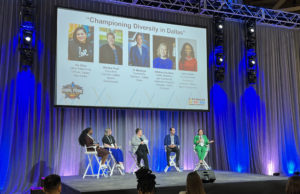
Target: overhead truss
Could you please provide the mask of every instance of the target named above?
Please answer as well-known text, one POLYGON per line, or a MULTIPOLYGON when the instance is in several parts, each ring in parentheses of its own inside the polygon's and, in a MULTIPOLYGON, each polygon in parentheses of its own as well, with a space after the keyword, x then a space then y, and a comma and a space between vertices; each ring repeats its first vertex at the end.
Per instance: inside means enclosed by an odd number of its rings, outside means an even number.
MULTIPOLYGON (((110 2, 131 4, 150 7, 170 10, 188 13, 194 14, 207 15, 207 16, 220 15, 227 18, 247 20, 250 19, 255 19, 259 23, 265 23, 270 24, 292 28, 300 28, 300 14, 287 12, 279 10, 275 10, 252 6, 240 4, 232 3, 222 0, 107 0, 110 2)), ((97 1, 102 1, 100 0, 94 0, 97 1)))

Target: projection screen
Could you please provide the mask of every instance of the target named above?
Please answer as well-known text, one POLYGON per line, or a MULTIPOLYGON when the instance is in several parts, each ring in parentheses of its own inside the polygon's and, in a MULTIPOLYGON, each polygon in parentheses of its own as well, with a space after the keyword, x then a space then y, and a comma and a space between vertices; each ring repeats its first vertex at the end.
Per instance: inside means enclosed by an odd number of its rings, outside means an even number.
POLYGON ((115 16, 61 8, 57 8, 56 60, 55 91, 55 105, 59 106, 131 108, 152 109, 193 110, 208 110, 207 55, 207 32, 206 28, 170 24, 115 16))

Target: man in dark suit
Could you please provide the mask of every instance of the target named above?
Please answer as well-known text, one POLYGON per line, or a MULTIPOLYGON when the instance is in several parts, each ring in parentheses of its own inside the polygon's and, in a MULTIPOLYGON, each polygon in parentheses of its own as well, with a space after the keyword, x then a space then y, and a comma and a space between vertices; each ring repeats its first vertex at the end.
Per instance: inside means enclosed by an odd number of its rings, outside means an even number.
POLYGON ((113 64, 122 65, 123 61, 122 60, 123 55, 122 54, 122 48, 117 45, 115 45, 115 36, 112 32, 108 32, 110 33, 107 33, 107 41, 108 43, 104 45, 99 49, 100 63, 113 64))
POLYGON ((136 45, 131 47, 130 49, 129 64, 133 66, 146 67, 150 67, 150 63, 149 50, 143 45, 143 41, 142 34, 138 33, 135 38, 136 41, 136 45))
POLYGON ((170 134, 165 137, 164 142, 165 148, 166 146, 167 160, 168 166, 170 166, 169 159, 170 154, 171 152, 175 152, 176 154, 176 166, 179 167, 179 163, 180 153, 179 146, 180 144, 179 139, 177 135, 175 135, 175 131, 176 132, 174 127, 171 127, 170 130, 170 134))

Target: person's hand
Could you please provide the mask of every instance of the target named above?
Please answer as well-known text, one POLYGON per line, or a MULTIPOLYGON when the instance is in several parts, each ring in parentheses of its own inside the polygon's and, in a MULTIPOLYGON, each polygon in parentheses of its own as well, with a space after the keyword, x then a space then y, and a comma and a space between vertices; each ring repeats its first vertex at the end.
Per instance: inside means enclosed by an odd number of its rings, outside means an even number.
POLYGON ((197 143, 200 143, 200 140, 198 140, 197 143))
POLYGON ((95 144, 95 146, 99 146, 99 144, 95 144))
POLYGON ((214 143, 214 140, 210 140, 212 141, 209 141, 209 143, 214 143))

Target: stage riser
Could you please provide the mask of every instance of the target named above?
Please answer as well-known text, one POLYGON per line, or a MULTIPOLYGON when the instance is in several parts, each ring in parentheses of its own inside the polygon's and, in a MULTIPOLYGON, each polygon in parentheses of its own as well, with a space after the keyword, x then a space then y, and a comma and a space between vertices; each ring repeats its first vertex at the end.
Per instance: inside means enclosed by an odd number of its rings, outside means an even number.
MULTIPOLYGON (((264 182, 257 182, 235 183, 226 183, 222 184, 208 183, 204 184, 205 188, 206 194, 281 194, 285 193, 285 186, 288 181, 266 181, 264 182)), ((136 189, 121 190, 107 191, 83 192, 76 191, 72 189, 65 185, 63 185, 63 193, 86 194, 96 194, 94 193, 103 194, 135 194, 137 193, 136 189)), ((156 194, 177 194, 181 191, 185 190, 185 186, 179 186, 177 187, 170 187, 158 188, 156 194)))

